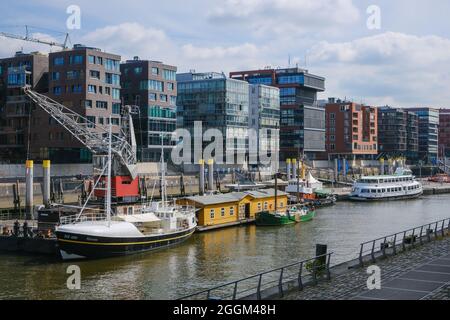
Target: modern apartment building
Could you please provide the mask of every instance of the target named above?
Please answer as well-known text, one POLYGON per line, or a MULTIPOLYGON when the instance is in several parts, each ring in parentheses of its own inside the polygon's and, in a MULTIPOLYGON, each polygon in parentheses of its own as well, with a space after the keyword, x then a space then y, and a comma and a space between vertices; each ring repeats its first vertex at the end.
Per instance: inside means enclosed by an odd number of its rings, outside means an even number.
POLYGON ((317 93, 325 91, 325 78, 309 73, 307 70, 296 67, 295 68, 271 69, 231 72, 229 76, 233 79, 244 80, 252 84, 261 84, 278 87, 280 90, 280 105, 281 113, 280 136, 280 160, 284 160, 290 158, 296 158, 300 152, 305 154, 309 159, 315 159, 321 153, 325 152, 325 110, 317 102, 317 93))
MULTIPOLYGON (((249 127, 251 130, 249 134, 256 142, 256 150, 250 150, 250 157, 253 151, 257 152, 256 156, 258 160, 258 164, 250 166, 259 171, 264 171, 269 173, 273 173, 278 169, 279 146, 280 110, 280 102, 279 89, 275 87, 257 84, 259 85, 249 85, 250 97, 249 122, 249 127), (269 158, 272 160, 267 163, 269 158)), ((249 145, 252 141, 252 138, 249 138, 249 145)))
MULTIPOLYGON (((98 49, 76 44, 73 49, 56 52, 49 54, 49 97, 85 117, 92 122, 92 130, 98 130, 99 126, 109 125, 109 117, 113 126, 113 132, 120 132, 120 108, 121 104, 120 95, 120 56, 104 52, 98 49)), ((32 124, 32 155, 35 160, 49 159, 56 163, 77 162, 91 162, 92 157, 89 151, 80 144, 74 137, 42 110, 38 108, 33 112, 32 124)))
POLYGON ((405 157, 409 160, 415 161, 418 156, 418 117, 416 114, 400 108, 393 108, 388 106, 378 107, 378 133, 379 155, 382 157, 392 158, 399 157, 405 157))
POLYGON ((432 164, 436 163, 438 156, 439 111, 438 109, 428 108, 408 108, 407 111, 415 113, 418 117, 419 135, 419 145, 418 156, 419 160, 425 163, 432 164))
POLYGON ((439 112, 439 154, 441 157, 445 155, 445 157, 450 157, 450 109, 440 109, 439 112))
MULTIPOLYGON (((214 129, 209 133, 220 132, 223 141, 217 141, 223 146, 223 156, 216 155, 216 160, 219 164, 227 162, 226 155, 231 158, 234 165, 243 166, 242 159, 247 157, 248 147, 249 101, 249 86, 248 82, 226 78, 225 74, 211 72, 207 73, 190 73, 177 74, 178 89, 177 108, 177 127, 188 130, 191 134, 192 156, 191 160, 193 164, 197 164, 195 160, 202 159, 204 149, 213 142, 203 138, 204 133, 209 129, 214 129), (201 142, 202 150, 195 149, 195 145, 201 142), (197 135, 194 133, 197 128, 197 135)), ((229 157, 227 161, 231 162, 229 157)))
POLYGON ((326 111, 326 149, 329 159, 340 158, 355 159, 353 158, 366 159, 372 159, 376 157, 378 153, 378 140, 377 117, 377 112, 375 107, 367 106, 346 101, 336 100, 330 97, 329 102, 325 107, 326 111))
POLYGON ((138 146, 138 160, 146 162, 154 162, 160 161, 161 153, 161 145, 163 144, 165 152, 165 159, 170 159, 169 155, 174 145, 171 135, 176 129, 176 108, 177 90, 176 75, 177 67, 168 65, 156 61, 140 60, 137 56, 133 60, 129 60, 121 64, 122 84, 122 97, 125 105, 137 105, 140 109, 140 114, 135 116, 134 124, 136 135, 136 139, 138 146))
POLYGON ((32 117, 32 110, 33 106, 24 94, 22 88, 28 86, 42 94, 48 91, 48 56, 37 52, 26 54, 18 51, 13 58, 0 59, 0 162, 11 163, 22 163, 27 157, 30 145, 30 120, 32 117))

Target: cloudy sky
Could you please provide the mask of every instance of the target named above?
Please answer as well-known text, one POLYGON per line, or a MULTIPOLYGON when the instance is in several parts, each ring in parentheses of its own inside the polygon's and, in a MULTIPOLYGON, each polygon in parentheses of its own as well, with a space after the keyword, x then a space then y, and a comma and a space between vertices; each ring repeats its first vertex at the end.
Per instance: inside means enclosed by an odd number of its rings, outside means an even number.
MULTIPOLYGON (((178 66, 180 72, 190 70, 227 72, 245 69, 262 68, 266 66, 285 67, 289 63, 305 67, 312 73, 326 77, 327 90, 320 98, 333 96, 376 105, 388 104, 401 107, 429 106, 438 107, 450 107, 450 21, 447 16, 450 11, 450 1, 446 0, 262 0, 126 0, 95 1, 91 0, 16 0, 3 7, 3 19, 0 23, 0 30, 18 33, 23 31, 12 26, 26 25, 37 26, 47 29, 70 32, 72 44, 81 43, 119 54, 125 59, 138 55, 144 59, 160 60, 178 66), (81 30, 66 30, 67 7, 71 5, 78 5, 81 9, 81 30), (366 11, 372 4, 380 7, 381 29, 369 29, 366 21, 372 17, 366 11)), ((48 47, 7 39, 0 37, 0 57, 7 57, 22 49, 26 51, 34 50, 49 51, 48 47)), ((34 28, 41 38, 52 37, 61 40, 54 32, 34 28)))

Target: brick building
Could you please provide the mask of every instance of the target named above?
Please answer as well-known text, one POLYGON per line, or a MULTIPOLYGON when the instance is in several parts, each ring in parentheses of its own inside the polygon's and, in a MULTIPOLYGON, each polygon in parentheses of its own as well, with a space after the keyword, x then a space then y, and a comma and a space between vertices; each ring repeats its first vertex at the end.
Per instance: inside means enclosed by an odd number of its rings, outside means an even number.
POLYGON ((450 109, 440 109, 439 112, 439 153, 441 157, 445 154, 446 157, 450 157, 450 109))
POLYGON ((32 110, 33 106, 24 94, 22 88, 27 85, 37 92, 44 93, 48 91, 48 56, 37 52, 26 54, 18 51, 13 58, 0 59, 0 150, 0 162, 11 163, 22 163, 26 159, 30 144, 30 120, 32 117, 32 110))
POLYGON ((367 106, 346 101, 336 100, 331 97, 325 107, 326 113, 326 151, 329 159, 340 158, 344 158, 351 159, 355 158, 364 159, 371 159, 376 158, 378 151, 378 135, 377 112, 375 107, 367 106))
MULTIPOLYGON (((99 49, 76 45, 70 50, 65 50, 49 54, 49 88, 48 93, 49 97, 85 117, 93 123, 92 130, 96 130, 99 126, 109 125, 109 117, 112 116, 113 132, 119 132, 120 120, 120 108, 121 104, 120 95, 120 56, 103 52, 99 49)), ((31 125, 31 145, 32 159, 37 160, 49 159, 54 162, 63 163, 91 162, 92 157, 89 151, 85 148, 68 132, 45 112, 37 107, 33 113, 31 125)))

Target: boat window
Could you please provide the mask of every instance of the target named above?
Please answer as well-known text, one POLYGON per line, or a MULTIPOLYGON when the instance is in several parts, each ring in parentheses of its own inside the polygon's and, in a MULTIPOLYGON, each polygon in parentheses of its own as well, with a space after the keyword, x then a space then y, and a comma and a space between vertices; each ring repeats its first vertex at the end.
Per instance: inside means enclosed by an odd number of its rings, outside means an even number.
POLYGON ((375 189, 371 189, 371 193, 376 193, 378 191, 375 189))
POLYGON ((225 208, 221 208, 221 216, 224 217, 225 215, 225 208))
POLYGON ((386 189, 382 189, 382 193, 385 193, 386 191, 386 189))
POLYGON ((258 211, 261 211, 262 207, 261 202, 258 202, 257 207, 258 207, 258 211))
POLYGON ((215 218, 215 210, 214 209, 210 209, 210 218, 213 219, 215 218))
POLYGON ((230 216, 233 216, 234 214, 234 207, 230 207, 229 212, 230 212, 230 216))
POLYGON ((267 210, 268 208, 268 203, 266 202, 264 202, 264 210, 267 210))

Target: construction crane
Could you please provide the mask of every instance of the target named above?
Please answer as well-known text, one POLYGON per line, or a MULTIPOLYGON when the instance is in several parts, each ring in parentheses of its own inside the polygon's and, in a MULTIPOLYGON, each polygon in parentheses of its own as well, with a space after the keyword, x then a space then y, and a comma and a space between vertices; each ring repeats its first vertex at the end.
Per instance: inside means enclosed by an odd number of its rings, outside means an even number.
POLYGON ((67 49, 68 47, 67 45, 70 40, 69 35, 69 33, 65 33, 64 36, 64 42, 62 43, 51 41, 44 40, 35 38, 31 35, 30 34, 29 30, 30 26, 25 26, 25 35, 23 36, 5 32, 0 32, 0 36, 13 39, 31 42, 47 45, 51 46, 60 47, 63 49, 67 49))
MULTIPOLYGON (((94 168, 101 168, 105 165, 101 163, 108 154, 109 146, 109 133, 107 128, 96 125, 85 117, 78 114, 61 104, 42 94, 35 92, 28 87, 24 87, 23 91, 30 99, 34 103, 48 114, 75 137, 76 139, 93 153, 94 157, 94 168)), ((137 106, 124 106, 122 109, 122 124, 119 134, 114 134, 112 139, 112 186, 115 192, 114 198, 134 198, 139 196, 139 180, 137 176, 136 142, 134 129, 132 119, 132 114, 136 113, 137 106)), ((95 196, 105 196, 101 192, 95 196)))

